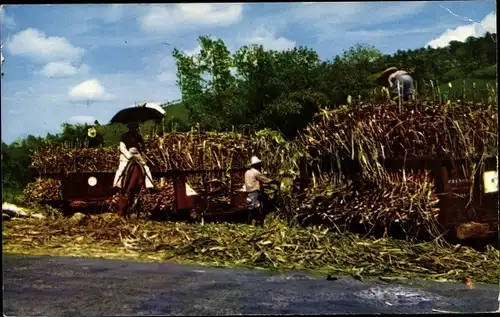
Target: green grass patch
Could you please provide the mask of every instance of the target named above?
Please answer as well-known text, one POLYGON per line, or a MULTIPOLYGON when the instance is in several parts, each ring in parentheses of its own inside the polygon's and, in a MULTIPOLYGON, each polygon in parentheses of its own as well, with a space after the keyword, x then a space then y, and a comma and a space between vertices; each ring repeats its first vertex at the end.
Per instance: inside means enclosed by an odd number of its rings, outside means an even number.
POLYGON ((458 100, 482 100, 486 101, 490 97, 495 97, 497 93, 497 80, 494 78, 460 78, 462 79, 457 79, 450 82, 439 85, 439 88, 444 99, 458 100))
POLYGON ((2 191, 2 202, 5 202, 13 204, 20 206, 25 206, 25 198, 23 192, 20 190, 14 190, 6 188, 5 187, 2 191))
POLYGON ((167 122, 173 119, 177 119, 185 123, 188 123, 189 119, 189 112, 187 108, 181 103, 177 103, 169 106, 164 107, 167 113, 166 114, 166 119, 165 121, 167 122))

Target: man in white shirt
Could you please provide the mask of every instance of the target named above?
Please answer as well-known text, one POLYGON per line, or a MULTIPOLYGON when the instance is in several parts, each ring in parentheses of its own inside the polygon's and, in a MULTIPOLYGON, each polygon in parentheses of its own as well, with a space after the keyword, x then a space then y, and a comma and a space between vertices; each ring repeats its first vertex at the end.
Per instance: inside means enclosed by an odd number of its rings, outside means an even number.
POLYGON ((152 182, 152 177, 151 172, 149 168, 141 157, 139 153, 143 151, 144 142, 139 132, 139 125, 136 123, 129 123, 128 126, 129 131, 123 134, 121 139, 119 148, 120 150, 120 154, 119 158, 120 162, 118 169, 115 174, 114 184, 113 185, 116 190, 122 187, 123 172, 129 161, 133 156, 139 159, 143 166, 146 173, 145 178, 145 184, 146 188, 150 191, 154 191, 154 186, 152 182))
POLYGON ((261 185, 268 184, 275 184, 279 186, 280 182, 275 180, 272 180, 266 177, 261 171, 261 160, 254 155, 251 159, 251 168, 245 172, 245 190, 248 194, 247 198, 248 208, 250 212, 249 216, 250 216, 249 220, 254 216, 256 212, 261 215, 262 213, 262 199, 263 194, 261 190, 261 185))

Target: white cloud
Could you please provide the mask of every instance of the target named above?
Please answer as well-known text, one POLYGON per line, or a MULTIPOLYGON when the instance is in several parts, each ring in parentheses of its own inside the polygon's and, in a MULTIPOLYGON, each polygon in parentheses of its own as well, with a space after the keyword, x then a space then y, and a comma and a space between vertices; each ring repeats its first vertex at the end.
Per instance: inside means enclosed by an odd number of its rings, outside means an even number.
POLYGON ((157 79, 161 82, 175 83, 176 79, 177 79, 176 74, 177 73, 167 71, 163 71, 165 72, 161 72, 158 76, 157 74, 157 79))
POLYGON ((425 47, 430 46, 433 48, 446 47, 451 41, 455 41, 464 42, 467 38, 472 36, 477 37, 483 36, 487 32, 496 33, 496 12, 493 11, 486 16, 481 22, 475 22, 465 25, 459 26, 454 29, 447 29, 443 34, 427 43, 425 47))
POLYGON ((0 5, 0 24, 5 27, 11 29, 15 27, 16 25, 14 18, 6 14, 5 9, 3 5, 0 5))
POLYGON ((91 125, 95 123, 96 118, 92 116, 73 116, 69 118, 68 123, 73 124, 87 124, 91 125))
POLYGON ((241 20, 243 16, 243 4, 210 4, 206 3, 200 4, 187 4, 165 5, 160 6, 156 5, 152 6, 147 14, 143 16, 139 19, 140 26, 144 31, 164 33, 181 30, 194 29, 201 27, 222 27, 231 25, 241 20))
POLYGON ((193 49, 191 49, 183 50, 183 53, 188 56, 193 56, 198 55, 201 51, 201 46, 199 44, 193 49))
POLYGON ((292 48, 296 46, 296 42, 292 40, 282 37, 277 38, 274 31, 269 30, 262 27, 255 31, 252 35, 243 40, 245 44, 253 44, 262 45, 265 49, 270 50, 284 50, 292 48))
POLYGON ((83 64, 78 67, 73 66, 71 63, 64 61, 60 61, 58 62, 51 62, 45 65, 43 69, 41 70, 41 74, 47 77, 70 77, 79 74, 88 74, 89 67, 85 64, 83 64))
POLYGON ((231 75, 235 77, 238 77, 239 73, 238 75, 238 69, 235 67, 231 67, 230 70, 231 75))
POLYGON ((105 89, 97 79, 91 79, 75 86, 70 90, 69 94, 72 99, 77 100, 109 100, 114 99, 112 95, 107 93, 105 89))
POLYGON ((72 46, 65 38, 56 36, 50 37, 46 36, 44 33, 36 29, 29 28, 16 34, 7 40, 6 47, 10 54, 15 55, 21 55, 29 57, 41 62, 60 61, 60 60, 69 61, 79 60, 85 51, 83 48, 72 46))

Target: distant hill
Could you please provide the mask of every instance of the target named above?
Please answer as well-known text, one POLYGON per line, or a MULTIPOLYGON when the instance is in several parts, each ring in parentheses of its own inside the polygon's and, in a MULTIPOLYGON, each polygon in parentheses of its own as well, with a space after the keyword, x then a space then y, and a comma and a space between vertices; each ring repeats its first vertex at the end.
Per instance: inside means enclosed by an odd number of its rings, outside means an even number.
POLYGON ((492 95, 492 93, 487 90, 495 89, 497 92, 497 68, 495 64, 472 72, 468 77, 453 80, 448 83, 443 83, 439 86, 441 93, 452 99, 463 99, 464 88, 465 86, 465 97, 470 100, 474 95, 479 99, 492 95), (452 87, 448 87, 450 82, 452 87))
POLYGON ((167 113, 166 114, 166 122, 167 122, 173 119, 177 119, 182 121, 186 123, 187 124, 189 120, 189 113, 187 108, 180 102, 168 105, 162 105, 163 109, 165 109, 167 113))

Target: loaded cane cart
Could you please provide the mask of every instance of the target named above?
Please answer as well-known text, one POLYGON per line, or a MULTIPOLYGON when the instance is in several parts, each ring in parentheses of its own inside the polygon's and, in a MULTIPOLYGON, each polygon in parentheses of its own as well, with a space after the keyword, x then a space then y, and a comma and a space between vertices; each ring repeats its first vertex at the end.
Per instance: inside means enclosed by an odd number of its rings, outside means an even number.
MULTIPOLYGON (((382 163, 389 172, 398 172, 402 169, 411 170, 419 170, 426 169, 431 171, 430 175, 435 185, 434 193, 439 199, 439 222, 444 229, 450 232, 459 239, 492 236, 498 233, 498 191, 497 158, 492 156, 485 159, 441 159, 422 157, 415 157, 402 160, 387 160, 382 163)), ((172 181, 175 197, 171 212, 176 213, 195 209, 199 215, 221 215, 242 212, 247 212, 247 193, 241 190, 243 176, 246 169, 242 168, 231 169, 152 171, 154 180, 172 181), (224 193, 227 199, 223 201, 211 200, 215 193, 209 189, 210 179, 221 179, 225 177, 230 189, 224 193), (194 191, 189 185, 189 177, 204 177, 205 188, 194 191)), ((107 210, 111 202, 114 172, 69 172, 71 173, 47 174, 41 176, 60 180, 62 187, 62 201, 52 201, 47 203, 71 209, 76 208, 107 210)), ((303 170, 300 179, 295 180, 298 195, 309 186, 310 181, 306 170, 303 170)))
MULTIPOLYGON (((435 184, 434 194, 439 200, 439 223, 445 231, 459 239, 495 237, 498 233, 498 191, 497 158, 492 156, 485 159, 441 159, 422 157, 414 157, 398 160, 387 160, 382 163, 389 172, 400 173, 402 169, 409 170, 431 170, 430 176, 435 184)), ((170 212, 174 214, 195 209, 198 215, 241 213, 247 212, 246 193, 241 190, 245 168, 235 168, 231 169, 152 171, 153 179, 173 183, 174 199, 170 212), (225 202, 211 199, 216 194, 210 190, 210 179, 224 179, 229 185, 229 190, 222 194, 226 196, 225 202), (205 188, 194 190, 188 186, 191 177, 201 177, 205 179, 205 188)), ((61 199, 43 202, 48 204, 66 209, 96 209, 103 212, 108 210, 113 194, 113 172, 63 172, 57 174, 51 173, 39 175, 43 178, 51 178, 61 181, 61 199)), ((295 195, 299 195, 310 186, 311 175, 307 169, 303 166, 300 177, 294 181, 295 195)))
POLYGON ((497 157, 478 158, 439 158, 417 157, 400 161, 394 162, 386 162, 386 167, 389 171, 404 168, 412 168, 416 170, 426 168, 432 171, 431 175, 435 184, 435 194, 439 199, 439 222, 443 229, 449 232, 450 236, 460 239, 493 237, 498 234, 498 190, 497 157))
MULTIPOLYGON (((174 203, 172 207, 172 212, 176 213, 180 211, 193 209, 202 210, 208 208, 222 212, 230 212, 244 211, 246 208, 246 193, 235 187, 235 183, 234 179, 240 179, 246 169, 231 169, 229 183, 231 184, 230 193, 230 197, 227 204, 222 203, 218 204, 210 203, 208 201, 211 194, 208 189, 200 192, 194 192, 187 182, 188 176, 195 175, 205 176, 217 174, 225 174, 228 170, 196 170, 184 171, 180 170, 164 171, 153 171, 152 174, 154 180, 172 181, 174 190, 174 203)), ((77 208, 107 210, 111 203, 111 198, 114 194, 113 189, 114 172, 71 172, 67 173, 54 174, 54 173, 41 175, 42 178, 47 177, 61 181, 62 188, 61 201, 46 201, 45 203, 55 206, 60 206, 67 210, 77 208)))
MULTIPOLYGON (((380 164, 390 173, 401 174, 402 170, 411 171, 419 171, 428 170, 430 180, 434 182, 434 194, 438 199, 439 216, 438 221, 444 235, 461 240, 473 238, 478 239, 497 239, 495 243, 498 243, 499 222, 498 207, 498 168, 496 156, 467 158, 461 158, 416 156, 403 159, 394 159, 380 160, 380 164)), ((302 161, 301 168, 301 178, 295 181, 301 194, 310 185, 313 171, 318 169, 317 165, 308 165, 302 161)), ((352 170, 356 171, 356 161, 352 160, 352 165, 346 164, 347 174, 353 175, 352 170)))

